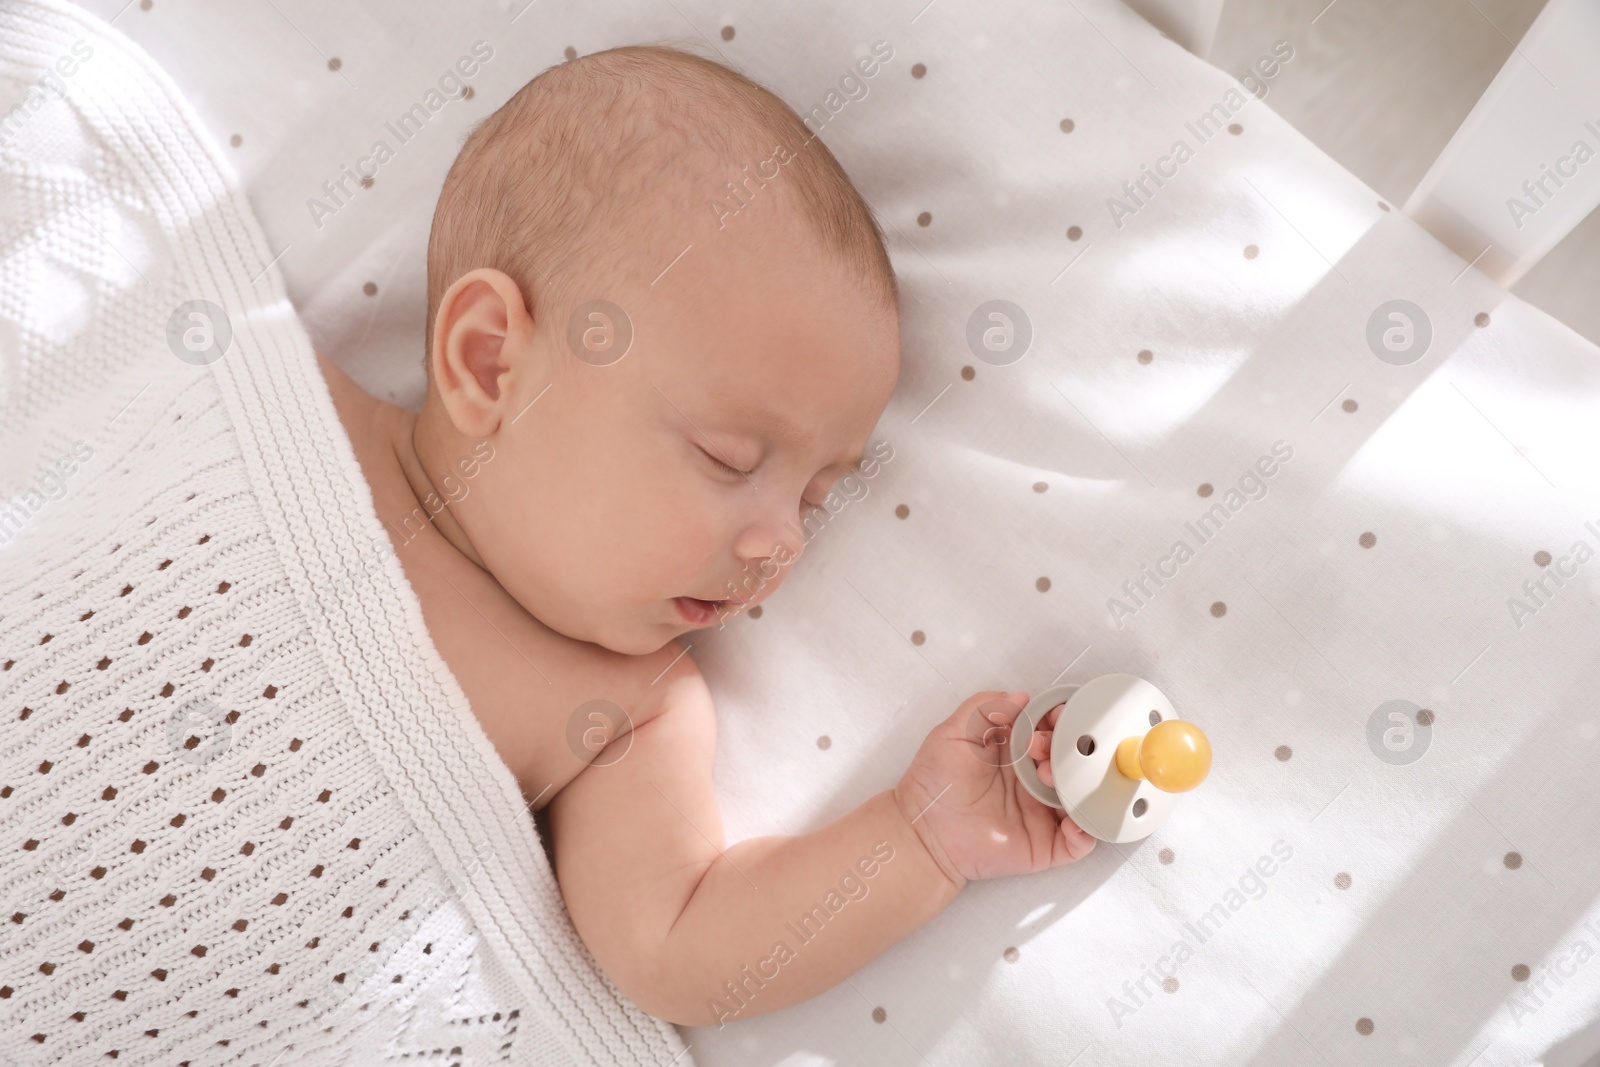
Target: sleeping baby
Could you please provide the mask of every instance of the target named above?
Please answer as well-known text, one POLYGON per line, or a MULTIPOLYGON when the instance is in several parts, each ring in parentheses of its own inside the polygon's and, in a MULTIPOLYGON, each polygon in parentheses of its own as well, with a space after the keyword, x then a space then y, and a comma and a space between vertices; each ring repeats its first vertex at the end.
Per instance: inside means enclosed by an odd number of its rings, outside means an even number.
MULTIPOLYGON (((427 396, 419 414, 373 399, 325 357, 320 366, 435 643, 547 832, 559 885, 574 926, 603 971, 646 1012, 679 1025, 721 1024, 796 1003, 830 988, 945 907, 968 881, 1039 871, 1084 857, 1095 839, 1024 791, 998 747, 1027 694, 974 692, 932 730, 899 780, 838 820, 804 835, 725 842, 711 777, 716 721, 709 689, 679 637, 750 611, 776 592, 805 546, 799 528, 840 479, 883 456, 869 439, 899 377, 897 285, 875 218, 830 152, 777 96, 717 63, 669 48, 642 45, 589 55, 543 72, 472 132, 451 168, 435 210, 428 250, 427 396), (574 714, 587 706, 622 709, 613 719, 574 714)), ((1042 760, 1050 734, 1039 731, 1029 753, 1042 760)))

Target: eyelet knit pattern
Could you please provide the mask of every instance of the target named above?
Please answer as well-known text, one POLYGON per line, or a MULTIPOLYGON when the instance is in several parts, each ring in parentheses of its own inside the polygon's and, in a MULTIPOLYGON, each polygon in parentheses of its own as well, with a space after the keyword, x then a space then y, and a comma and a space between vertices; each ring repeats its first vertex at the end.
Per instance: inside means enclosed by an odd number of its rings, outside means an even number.
POLYGON ((674 1028, 641 1012, 600 973, 572 927, 520 793, 427 634, 417 600, 392 554, 368 490, 262 234, 220 153, 165 75, 113 29, 62 3, 16 0, 0 9, 0 160, 0 1061, 12 1064, 451 1064, 692 1064, 674 1028), (166 339, 173 308, 194 299, 225 309, 232 342, 222 358, 203 366, 176 358, 166 339))

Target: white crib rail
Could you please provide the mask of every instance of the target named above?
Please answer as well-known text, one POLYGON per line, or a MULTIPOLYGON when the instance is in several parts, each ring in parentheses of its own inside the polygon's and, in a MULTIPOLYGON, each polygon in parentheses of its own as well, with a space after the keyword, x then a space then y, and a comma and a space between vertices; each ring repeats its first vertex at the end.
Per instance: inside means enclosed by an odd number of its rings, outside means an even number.
POLYGON ((1550 0, 1454 136, 1408 199, 1404 211, 1500 285, 1509 287, 1600 203, 1600 0, 1550 0))
POLYGON ((1196 56, 1206 58, 1212 46, 1225 0, 1125 0, 1126 4, 1147 21, 1196 56))
MULTIPOLYGON (((1600 0, 1549 0, 1510 57, 1404 205, 1405 212, 1500 285, 1510 287, 1600 203, 1600 0)), ((1192 53, 1205 59, 1215 38, 1224 0, 1125 0, 1131 8, 1192 53)))

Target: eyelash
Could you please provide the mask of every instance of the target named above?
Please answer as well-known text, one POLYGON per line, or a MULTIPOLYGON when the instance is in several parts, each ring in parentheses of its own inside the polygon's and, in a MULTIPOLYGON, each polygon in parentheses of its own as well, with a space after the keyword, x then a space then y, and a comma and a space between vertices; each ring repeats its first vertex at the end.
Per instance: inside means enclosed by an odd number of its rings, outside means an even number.
POLYGON ((709 460, 724 472, 732 475, 743 476, 747 476, 750 472, 741 470, 731 466, 713 456, 702 447, 700 451, 709 460))
MULTIPOLYGON (((723 471, 732 475, 747 476, 752 472, 739 470, 718 459, 703 448, 699 448, 700 452, 711 462, 723 471)), ((817 508, 824 505, 810 503, 802 498, 801 504, 803 509, 817 508)))

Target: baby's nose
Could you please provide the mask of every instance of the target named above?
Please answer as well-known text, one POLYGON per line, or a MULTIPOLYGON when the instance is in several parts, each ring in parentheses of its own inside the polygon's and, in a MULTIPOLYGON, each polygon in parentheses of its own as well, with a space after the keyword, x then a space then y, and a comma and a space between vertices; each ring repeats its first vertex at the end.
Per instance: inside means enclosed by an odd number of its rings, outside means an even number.
POLYGON ((735 552, 743 562, 752 567, 759 566, 765 561, 770 561, 765 570, 785 567, 795 560, 804 548, 805 540, 802 531, 792 525, 781 522, 762 522, 748 526, 736 539, 735 552))

